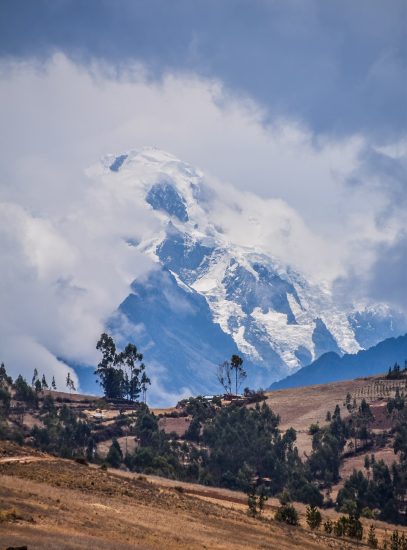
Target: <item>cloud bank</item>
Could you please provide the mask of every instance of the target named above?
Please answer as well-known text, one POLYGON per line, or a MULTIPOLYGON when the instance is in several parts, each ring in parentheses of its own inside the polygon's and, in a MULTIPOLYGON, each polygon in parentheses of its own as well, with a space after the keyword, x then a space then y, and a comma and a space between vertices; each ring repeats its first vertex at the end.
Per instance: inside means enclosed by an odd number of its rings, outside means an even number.
POLYGON ((283 118, 301 120, 315 133, 333 137, 363 133, 382 143, 392 142, 404 135, 407 121, 405 98, 405 83, 407 79, 406 48, 406 3, 402 0, 392 0, 391 4, 378 0, 309 0, 305 3, 297 0, 276 1, 272 0, 171 0, 122 0, 118 3, 105 0, 38 0, 34 3, 23 0, 3 0, 1 5, 0 30, 0 53, 4 56, 45 60, 58 50, 84 66, 90 66, 95 59, 113 65, 115 73, 126 72, 129 64, 140 63, 147 67, 149 78, 158 81, 168 74, 194 73, 202 78, 222 80, 230 94, 249 96, 265 108, 265 121, 283 118))
POLYGON ((394 291, 391 297, 385 288, 404 288, 402 279, 383 287, 383 259, 393 265, 404 265, 403 247, 405 212, 396 197, 400 195, 400 171, 405 164, 405 151, 400 141, 381 149, 370 144, 365 135, 356 133, 348 138, 322 138, 296 119, 277 118, 265 126, 265 110, 249 97, 231 96, 218 79, 205 79, 189 74, 168 74, 160 81, 151 80, 145 67, 133 64, 118 76, 110 64, 95 62, 84 68, 58 53, 44 65, 28 61, 3 61, 0 76, 0 125, 4 130, 0 138, 0 245, 3 273, 0 283, 0 307, 4 313, 0 322, 0 351, 12 373, 31 373, 35 366, 62 386, 67 367, 56 358, 68 356, 79 363, 95 363, 95 343, 105 322, 128 292, 132 280, 147 273, 152 265, 125 243, 128 234, 146 238, 157 230, 155 219, 138 206, 124 190, 102 185, 84 170, 108 152, 115 153, 153 144, 204 170, 222 197, 215 212, 230 239, 241 244, 269 247, 270 252, 304 271, 312 280, 332 282, 339 277, 346 281, 349 273, 371 282, 356 297, 361 300, 372 297, 398 302, 394 291), (247 213, 232 204, 233 184, 246 197, 247 213))

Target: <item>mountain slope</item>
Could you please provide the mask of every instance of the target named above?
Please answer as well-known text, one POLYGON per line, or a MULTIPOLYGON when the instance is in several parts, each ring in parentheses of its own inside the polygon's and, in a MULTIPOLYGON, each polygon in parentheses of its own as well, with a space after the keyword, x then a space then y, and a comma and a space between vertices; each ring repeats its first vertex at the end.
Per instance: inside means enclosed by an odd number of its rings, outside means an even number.
MULTIPOLYGON (((137 344, 144 353, 145 357, 150 359, 149 368, 153 375, 159 376, 161 385, 169 392, 181 392, 186 395, 200 393, 204 387, 209 391, 215 392, 218 387, 216 379, 216 369, 218 365, 239 350, 230 335, 224 333, 218 325, 213 323, 211 313, 206 300, 194 290, 177 283, 175 276, 164 268, 152 272, 144 283, 134 282, 132 286, 132 292, 120 306, 119 311, 133 327, 142 327, 138 333, 137 344), (159 369, 155 373, 155 365, 166 365, 170 357, 172 367, 165 372, 159 369)), ((115 333, 125 334, 127 328, 123 326, 121 316, 111 323, 115 333)))
POLYGON ((122 200, 140 206, 155 223, 155 231, 123 235, 125 243, 147 257, 156 265, 157 271, 144 281, 135 281, 128 297, 120 306, 109 322, 119 339, 131 339, 138 345, 168 391, 181 392, 187 389, 197 393, 206 393, 214 390, 216 365, 236 352, 243 356, 248 370, 247 385, 264 387, 310 363, 324 353, 332 351, 338 354, 357 352, 367 342, 376 342, 385 337, 397 335, 407 329, 405 317, 398 317, 386 306, 371 304, 366 308, 349 308, 335 302, 329 285, 321 281, 311 281, 297 269, 285 263, 270 253, 271 244, 255 237, 267 226, 272 211, 278 227, 288 240, 294 223, 286 212, 279 219, 280 203, 265 202, 232 189, 229 194, 207 180, 202 173, 171 155, 153 148, 107 157, 87 172, 91 177, 122 200), (239 233, 239 225, 249 228, 253 236, 239 233))
POLYGON ((389 338, 372 347, 367 350, 362 350, 355 354, 346 354, 341 357, 334 352, 328 352, 309 365, 301 369, 294 374, 272 384, 269 389, 274 390, 321 384, 338 381, 379 374, 385 372, 387 368, 397 362, 402 366, 407 358, 407 334, 396 338, 389 338))

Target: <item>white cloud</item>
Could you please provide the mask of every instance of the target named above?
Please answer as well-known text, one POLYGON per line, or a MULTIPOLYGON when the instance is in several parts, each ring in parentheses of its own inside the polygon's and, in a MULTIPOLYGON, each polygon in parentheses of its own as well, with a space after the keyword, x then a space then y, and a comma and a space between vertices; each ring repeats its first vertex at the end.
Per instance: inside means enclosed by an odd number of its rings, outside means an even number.
POLYGON ((366 267, 374 261, 374 244, 393 240, 399 228, 397 224, 378 229, 375 218, 382 207, 383 197, 378 190, 344 186, 343 182, 357 169, 360 154, 366 144, 362 136, 336 142, 319 142, 304 128, 292 121, 276 121, 272 126, 264 126, 262 109, 246 98, 236 99, 224 94, 221 83, 196 78, 192 75, 165 77, 161 83, 148 82, 141 67, 134 67, 118 79, 110 78, 110 68, 95 64, 90 72, 57 54, 45 67, 27 63, 4 63, 0 70, 0 203, 0 248, 2 271, 0 282, 0 354, 13 371, 31 372, 35 365, 43 365, 39 370, 60 373, 64 368, 54 357, 68 355, 77 361, 90 362, 95 360, 94 345, 106 319, 126 295, 131 281, 151 268, 147 260, 124 243, 123 235, 148 235, 156 230, 155 219, 131 201, 131 197, 108 186, 102 186, 85 175, 85 168, 107 153, 154 145, 241 189, 240 207, 247 207, 242 217, 230 204, 233 192, 228 184, 216 184, 222 199, 214 213, 230 238, 242 244, 257 245, 286 261, 292 262, 315 278, 332 280, 360 262, 366 267))

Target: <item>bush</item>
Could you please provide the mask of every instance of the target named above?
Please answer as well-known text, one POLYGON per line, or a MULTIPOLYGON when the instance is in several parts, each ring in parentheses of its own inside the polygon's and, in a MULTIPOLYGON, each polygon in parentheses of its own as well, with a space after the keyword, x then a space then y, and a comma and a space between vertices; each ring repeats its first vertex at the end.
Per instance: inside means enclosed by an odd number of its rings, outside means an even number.
POLYGON ((38 406, 38 398, 36 394, 32 388, 28 384, 24 378, 20 374, 15 381, 14 386, 15 393, 14 398, 18 401, 24 402, 30 406, 37 408, 38 406))
POLYGON ((364 507, 361 512, 361 516, 364 518, 370 519, 374 519, 374 514, 372 509, 368 507, 364 507))
POLYGON ((311 530, 312 529, 318 529, 320 526, 322 521, 322 517, 320 511, 314 506, 309 505, 306 509, 306 519, 307 523, 311 530))
POLYGON ((375 533, 375 528, 372 524, 369 529, 367 543, 370 549, 371 548, 376 549, 378 546, 378 540, 375 533))
POLYGON ((332 534, 334 525, 332 521, 329 519, 323 524, 324 530, 327 534, 332 534))
POLYGON ((290 494, 293 500, 308 504, 315 507, 318 506, 322 506, 323 502, 323 497, 321 493, 317 487, 304 478, 300 481, 303 482, 298 487, 292 488, 290 486, 290 494))
POLYGON ((342 515, 338 520, 338 521, 334 523, 333 527, 333 531, 336 537, 348 536, 355 539, 360 540, 363 538, 363 527, 357 515, 352 514, 347 517, 342 515))
POLYGON ((297 526, 299 523, 299 519, 298 514, 296 510, 293 505, 288 504, 280 506, 277 510, 275 514, 275 520, 281 522, 285 523, 289 525, 297 526))
POLYGON ((106 460, 113 468, 119 468, 123 458, 121 449, 119 444, 117 440, 113 438, 113 441, 111 447, 110 447, 107 455, 106 460))
POLYGON ((320 428, 319 425, 314 423, 309 426, 308 434, 312 436, 319 432, 320 428))
POLYGON ((363 536, 363 527, 357 515, 351 515, 348 517, 347 524, 346 533, 349 537, 354 538, 358 540, 362 540, 363 536))
POLYGON ((407 547, 407 540, 405 534, 399 535, 398 530, 394 530, 390 538, 390 550, 405 550, 407 547))
POLYGON ((341 537, 345 535, 347 518, 343 515, 340 519, 333 523, 333 532, 336 537, 341 537))

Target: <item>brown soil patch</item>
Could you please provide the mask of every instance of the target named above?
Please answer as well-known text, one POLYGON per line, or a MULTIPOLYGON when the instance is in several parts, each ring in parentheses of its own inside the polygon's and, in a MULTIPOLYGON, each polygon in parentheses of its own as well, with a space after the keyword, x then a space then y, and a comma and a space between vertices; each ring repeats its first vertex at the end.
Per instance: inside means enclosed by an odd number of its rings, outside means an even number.
POLYGON ((168 434, 174 432, 180 437, 184 437, 185 433, 188 428, 191 421, 191 417, 164 417, 159 419, 159 425, 160 429, 164 430, 164 432, 168 434))
MULTIPOLYGON (((128 453, 130 454, 134 452, 138 445, 134 435, 129 435, 127 436, 123 436, 116 438, 119 444, 121 449, 124 457, 128 453)), ((97 450, 100 457, 105 458, 107 456, 109 449, 112 444, 113 439, 109 439, 101 442, 97 445, 97 450)))

